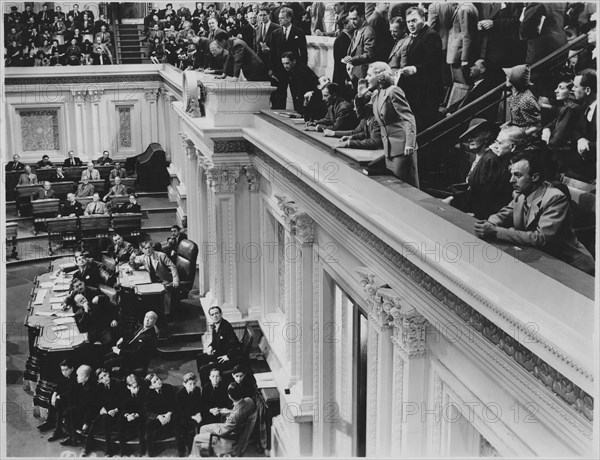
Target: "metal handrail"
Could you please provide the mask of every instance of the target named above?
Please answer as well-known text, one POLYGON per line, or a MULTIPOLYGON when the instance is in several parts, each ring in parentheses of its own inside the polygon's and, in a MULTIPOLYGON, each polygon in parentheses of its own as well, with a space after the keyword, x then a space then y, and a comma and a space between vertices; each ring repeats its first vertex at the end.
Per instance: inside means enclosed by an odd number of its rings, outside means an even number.
MULTIPOLYGON (((474 101, 461 108, 448 117, 431 126, 417 135, 417 143, 421 149, 426 146, 449 134, 455 130, 468 120, 508 97, 506 83, 502 83, 474 101)), ((533 76, 537 73, 551 68, 563 59, 565 53, 574 48, 581 47, 588 44, 586 35, 584 34, 570 41, 558 49, 531 65, 531 71, 533 76)), ((579 51, 583 52, 583 48, 579 51)))

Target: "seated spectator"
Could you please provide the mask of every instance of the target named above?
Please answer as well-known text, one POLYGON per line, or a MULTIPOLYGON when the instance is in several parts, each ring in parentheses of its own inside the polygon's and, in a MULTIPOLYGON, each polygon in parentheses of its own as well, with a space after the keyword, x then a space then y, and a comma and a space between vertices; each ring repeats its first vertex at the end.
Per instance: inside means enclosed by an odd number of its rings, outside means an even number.
POLYGON ((20 171, 25 169, 25 165, 21 162, 20 161, 20 156, 17 154, 13 154, 12 158, 13 160, 12 161, 7 163, 5 167, 5 171, 7 172, 12 171, 20 171))
POLYGON ((80 166, 83 164, 82 163, 79 157, 76 157, 72 149, 68 153, 68 158, 64 160, 63 166, 65 167, 69 167, 80 166))
POLYGON ((53 163, 49 160, 49 156, 44 154, 41 160, 37 162, 37 168, 44 169, 48 169, 53 167, 53 163))
POLYGON ((511 163, 511 182, 516 193, 514 199, 496 214, 490 216, 487 221, 480 221, 475 224, 475 234, 481 238, 495 238, 517 244, 535 247, 593 276, 594 272, 594 259, 584 246, 578 241, 573 230, 572 217, 569 200, 561 191, 543 180, 543 169, 540 159, 532 152, 525 152, 514 157, 511 163))
POLYGON ((113 429, 117 427, 120 402, 123 390, 121 382, 115 379, 111 379, 109 371, 102 368, 96 369, 97 383, 97 404, 100 408, 93 420, 92 420, 82 454, 83 458, 90 455, 94 439, 94 434, 101 425, 106 441, 106 453, 109 457, 115 455, 115 450, 112 441, 112 435, 113 429))
POLYGON ((163 384, 162 380, 154 373, 150 373, 145 377, 148 387, 145 397, 144 409, 146 421, 145 429, 148 443, 148 452, 149 456, 154 456, 154 442, 157 431, 166 425, 174 426, 177 436, 179 438, 178 425, 176 409, 176 399, 175 390, 173 386, 169 384, 163 384))
POLYGON ((86 177, 82 177, 82 181, 81 182, 78 186, 76 193, 76 197, 82 197, 93 196, 95 192, 95 188, 93 184, 89 184, 89 176, 84 176, 86 177))
POLYGON ((51 176, 50 180, 53 182, 58 182, 67 181, 67 179, 64 173, 63 168, 62 166, 57 166, 56 169, 55 173, 51 176))
POLYGON ((106 44, 102 42, 102 40, 99 35, 93 45, 92 52, 92 59, 94 65, 112 65, 112 54, 110 50, 106 44))
POLYGON ((165 48, 160 38, 156 37, 154 41, 150 43, 149 48, 151 62, 155 64, 159 64, 163 62, 165 58, 165 48))
POLYGON ((232 378, 241 388, 243 397, 252 398, 255 402, 256 398, 258 389, 256 380, 254 376, 247 368, 242 365, 237 364, 232 370, 232 378))
POLYGON ((101 178, 100 174, 98 170, 94 168, 94 165, 92 161, 87 162, 87 169, 82 171, 81 178, 82 182, 85 177, 86 177, 91 180, 100 180, 101 178))
POLYGON ((188 238, 187 233, 183 232, 180 226, 175 224, 170 229, 171 233, 171 237, 167 238, 167 243, 163 250, 173 261, 176 257, 176 251, 178 246, 180 242, 188 238))
POLYGON ((129 194, 129 202, 126 203, 122 203, 118 206, 111 212, 115 213, 141 213, 141 206, 137 202, 137 198, 135 194, 129 194))
POLYGON ((122 236, 118 233, 114 233, 112 238, 114 244, 110 245, 107 250, 108 254, 115 262, 115 264, 123 263, 127 263, 134 251, 132 244, 124 240, 122 236))
POLYGON ((243 397, 242 390, 238 384, 234 382, 228 385, 228 394, 234 406, 229 413, 224 423, 214 423, 202 426, 199 433, 194 439, 194 443, 191 456, 201 457, 201 451, 207 451, 211 433, 214 433, 222 437, 219 441, 215 449, 231 454, 233 450, 231 444, 236 440, 249 417, 256 411, 256 405, 252 399, 243 397))
POLYGON ((354 99, 354 106, 355 112, 360 121, 358 126, 355 130, 337 131, 327 129, 323 132, 325 136, 336 137, 340 138, 341 147, 361 149, 382 149, 383 145, 380 128, 378 123, 373 114, 373 107, 370 101, 371 93, 368 92, 363 95, 357 95, 354 99))
POLYGON ((327 117, 317 120, 312 120, 307 122, 307 127, 310 128, 314 127, 315 131, 322 132, 326 129, 330 129, 335 131, 342 130, 350 130, 355 129, 358 124, 357 120, 351 105, 339 95, 339 88, 337 84, 333 83, 329 83, 322 88, 323 99, 328 106, 327 117))
POLYGON ((131 370, 141 367, 147 367, 149 361, 156 353, 159 333, 156 324, 158 317, 154 311, 150 311, 145 314, 142 326, 130 337, 124 338, 122 336, 112 348, 112 352, 107 355, 105 361, 105 367, 115 372, 116 368, 131 370))
POLYGON ((240 343, 231 325, 227 320, 223 319, 221 307, 216 306, 212 306, 208 312, 211 319, 211 342, 196 359, 198 371, 201 381, 206 382, 209 370, 214 367, 216 367, 223 371, 230 369, 235 365, 235 361, 239 352, 240 343))
POLYGON ((292 95, 294 110, 299 113, 304 115, 304 98, 306 93, 310 91, 315 91, 320 83, 315 73, 303 62, 298 60, 292 51, 287 51, 282 54, 281 59, 284 70, 288 73, 290 91, 292 95))
POLYGON ((105 150, 104 150, 101 157, 96 161, 96 164, 101 165, 111 165, 114 163, 112 159, 109 156, 109 152, 105 150))
POLYGON ((99 37, 101 41, 101 43, 102 43, 109 47, 111 46, 111 35, 109 31, 108 33, 107 26, 105 25, 101 25, 100 30, 96 33, 94 37, 97 43, 99 37))
POLYGON ((75 263, 77 266, 77 270, 73 272, 73 280, 80 280, 85 283, 86 287, 92 287, 97 288, 100 283, 100 276, 98 268, 95 262, 89 259, 83 255, 77 255, 75 263))
POLYGON ((232 404, 227 394, 227 385, 223 382, 221 372, 218 368, 214 367, 210 369, 208 376, 208 381, 202 386, 201 407, 202 423, 203 425, 220 421, 221 409, 231 409, 232 404))
POLYGON ((122 457, 129 455, 126 440, 126 436, 132 429, 136 429, 139 438, 140 450, 140 456, 145 456, 147 451, 145 432, 145 420, 143 407, 145 396, 145 390, 140 384, 139 378, 134 374, 129 374, 125 380, 126 388, 121 395, 118 416, 118 433, 120 450, 118 455, 122 457))
POLYGON ((524 65, 519 65, 514 67, 504 70, 507 76, 507 85, 511 90, 511 94, 507 99, 510 112, 510 120, 507 124, 523 128, 528 135, 541 135, 541 117, 539 104, 530 90, 530 70, 528 66, 524 65))
POLYGON ((228 51, 227 59, 225 63, 223 75, 219 76, 224 78, 226 76, 231 77, 235 80, 240 79, 240 73, 243 73, 244 78, 249 81, 265 81, 268 79, 265 65, 255 52, 242 40, 234 37, 229 38, 226 31, 216 34, 214 39, 218 46, 228 51))
POLYGON ((39 190, 38 190, 32 195, 32 199, 34 200, 49 199, 55 198, 55 194, 51 187, 51 183, 48 181, 44 181, 43 185, 43 189, 39 190))
POLYGON ((67 426, 68 438, 59 443, 64 446, 77 446, 79 442, 76 437, 76 429, 86 433, 97 411, 96 386, 91 378, 92 372, 92 368, 87 365, 80 365, 76 372, 77 383, 66 399, 65 404, 66 408, 64 412, 67 426))
POLYGON ((126 170, 121 168, 121 164, 120 162, 116 162, 114 163, 114 167, 115 168, 110 171, 109 180, 113 181, 115 177, 126 178, 127 176, 126 170))
POLYGON ((62 208, 58 217, 78 217, 83 215, 83 211, 82 204, 77 201, 74 193, 68 193, 66 202, 63 204, 62 208))
POLYGON ((48 431, 54 429, 53 435, 48 438, 49 443, 66 437, 63 430, 63 424, 64 416, 63 412, 65 407, 64 401, 73 390, 77 382, 76 379, 75 367, 68 358, 61 361, 60 366, 61 374, 56 382, 56 386, 50 398, 50 404, 48 407, 48 415, 45 422, 37 427, 42 432, 48 431))
POLYGON ((573 83, 569 76, 565 76, 559 83, 555 91, 555 97, 556 101, 561 108, 556 118, 546 125, 542 131, 542 140, 547 144, 551 154, 550 164, 546 174, 549 179, 557 178, 557 174, 565 173, 571 157, 575 157, 576 163, 579 159, 579 155, 576 152, 576 143, 574 134, 578 123, 581 117, 581 107, 578 101, 576 101, 572 95, 573 83))
POLYGON ((125 185, 121 184, 121 178, 122 177, 118 176, 114 178, 114 184, 110 189, 108 193, 104 196, 103 201, 106 201, 105 202, 110 199, 114 196, 119 196, 126 195, 127 193, 127 188, 125 185))
POLYGON ((201 413, 202 393, 200 388, 196 386, 197 377, 191 372, 183 375, 183 387, 178 390, 176 394, 176 411, 179 426, 177 430, 178 435, 177 444, 179 457, 186 456, 191 449, 194 437, 189 434, 195 432, 200 426, 202 419, 201 413))
MULTIPOLYGON (((470 183, 472 173, 487 150, 494 141, 500 129, 497 125, 482 118, 473 118, 470 122, 467 130, 459 136, 459 140, 464 147, 468 158, 465 162, 469 164, 465 180, 466 184, 470 183)), ((461 178, 465 176, 460 174, 461 178)), ((461 161, 456 162, 461 164, 461 161)))
POLYGON ((99 341, 103 346, 108 346, 114 343, 112 330, 117 327, 117 321, 118 311, 115 305, 107 299, 109 298, 103 295, 95 296, 91 302, 82 294, 76 294, 74 298, 76 308, 75 319, 79 330, 88 334, 88 342, 92 344, 99 341))
POLYGON ((98 193, 94 191, 93 195, 93 201, 89 203, 86 207, 84 214, 87 216, 94 215, 108 215, 108 209, 105 203, 101 201, 98 193))
POLYGON ((585 69, 575 77, 573 90, 575 99, 582 103, 582 114, 575 130, 575 137, 577 144, 577 152, 580 156, 577 162, 572 161, 567 172, 568 176, 588 182, 594 182, 596 178, 597 142, 597 72, 591 69, 585 69))
POLYGON ((38 182, 37 175, 33 173, 32 174, 31 168, 29 165, 25 165, 24 168, 24 172, 20 175, 18 183, 18 185, 30 185, 37 184, 38 182))
POLYGON ((172 38, 166 43, 165 48, 166 58, 168 63, 176 67, 179 67, 179 56, 181 53, 183 48, 172 38))

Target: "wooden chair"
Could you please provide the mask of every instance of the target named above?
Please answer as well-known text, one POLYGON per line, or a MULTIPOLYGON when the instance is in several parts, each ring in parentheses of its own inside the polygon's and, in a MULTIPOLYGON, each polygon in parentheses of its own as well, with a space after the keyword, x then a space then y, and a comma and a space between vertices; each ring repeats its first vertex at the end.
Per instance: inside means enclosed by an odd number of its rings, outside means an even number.
POLYGON ((258 410, 255 409, 253 413, 248 418, 242 431, 237 439, 225 438, 213 433, 211 433, 209 440, 209 456, 226 457, 240 457, 244 452, 248 444, 248 441, 253 430, 258 416, 258 410))

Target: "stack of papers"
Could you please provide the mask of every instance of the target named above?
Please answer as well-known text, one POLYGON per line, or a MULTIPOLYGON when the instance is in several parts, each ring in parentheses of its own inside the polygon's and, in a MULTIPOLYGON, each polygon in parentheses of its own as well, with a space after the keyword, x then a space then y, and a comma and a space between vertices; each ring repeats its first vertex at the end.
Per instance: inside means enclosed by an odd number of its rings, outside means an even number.
POLYGON ((73 262, 69 262, 71 263, 64 263, 59 265, 60 269, 64 271, 72 271, 77 269, 77 265, 73 262))
POLYGON ((35 299, 33 303, 34 305, 38 305, 42 304, 46 295, 48 291, 47 289, 40 289, 36 294, 36 295, 35 299))
POLYGON ((263 372, 265 373, 260 373, 254 374, 255 379, 256 379, 258 389, 259 388, 272 388, 276 387, 272 372, 263 372))
POLYGON ((70 287, 70 283, 60 283, 57 281, 55 285, 54 283, 53 290, 54 292, 61 291, 69 291, 70 287))
POLYGON ((48 281, 40 283, 40 287, 43 288, 53 288, 54 286, 54 282, 52 281, 48 281))
POLYGON ((75 323, 75 321, 74 317, 62 317, 57 319, 53 322, 57 325, 60 325, 71 324, 75 323))

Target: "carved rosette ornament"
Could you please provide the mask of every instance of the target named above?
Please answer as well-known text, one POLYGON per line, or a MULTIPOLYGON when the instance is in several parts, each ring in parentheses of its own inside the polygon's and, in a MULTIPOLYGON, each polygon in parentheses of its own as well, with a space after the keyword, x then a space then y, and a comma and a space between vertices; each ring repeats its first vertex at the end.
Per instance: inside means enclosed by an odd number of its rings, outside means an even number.
POLYGON ((294 201, 287 200, 286 196, 275 194, 279 207, 282 212, 282 216, 290 230, 290 233, 296 237, 299 240, 301 244, 310 244, 314 243, 315 233, 315 221, 304 211, 300 211, 294 201))
POLYGON ((207 183, 215 193, 234 193, 237 185, 237 182, 240 176, 241 171, 239 167, 233 167, 229 168, 224 165, 220 165, 216 166, 213 166, 206 169, 207 183))
POLYGON ((150 89, 145 89, 144 93, 145 95, 145 99, 148 101, 156 101, 158 97, 158 93, 159 93, 158 89, 154 88, 150 89))
POLYGON ((84 103, 87 97, 87 91, 85 90, 73 90, 72 89, 71 94, 75 103, 84 103))
POLYGON ((407 306, 406 302, 395 294, 391 289, 381 288, 378 293, 382 300, 382 309, 391 319, 390 324, 393 328, 392 340, 399 348, 406 359, 410 359, 421 358, 425 356, 426 350, 425 346, 426 336, 427 320, 412 307, 407 306))
POLYGON ((365 267, 358 267, 354 270, 360 277, 359 281, 365 292, 366 296, 365 298, 370 308, 369 316, 374 319, 380 329, 384 329, 388 327, 392 319, 389 314, 389 313, 384 310, 380 293, 384 284, 379 282, 374 274, 365 267))
POLYGON ((104 94, 104 89, 98 89, 94 90, 89 90, 87 91, 87 95, 89 99, 92 103, 96 103, 99 102, 104 94))

